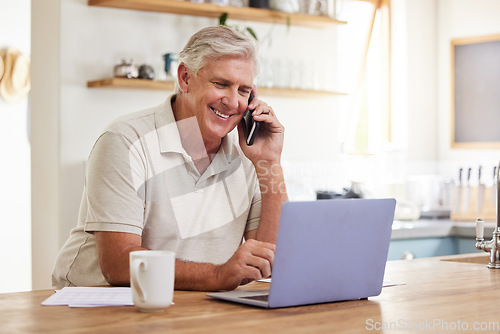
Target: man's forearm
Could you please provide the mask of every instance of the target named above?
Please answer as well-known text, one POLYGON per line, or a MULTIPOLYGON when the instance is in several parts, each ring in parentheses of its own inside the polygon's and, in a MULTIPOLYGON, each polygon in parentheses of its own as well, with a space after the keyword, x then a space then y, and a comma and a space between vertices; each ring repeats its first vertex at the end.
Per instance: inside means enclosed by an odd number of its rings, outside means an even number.
POLYGON ((259 181, 262 201, 261 202, 261 216, 259 226, 256 232, 255 238, 260 241, 270 242, 275 244, 277 236, 282 203, 288 200, 282 167, 279 163, 272 164, 265 162, 259 162, 256 166, 256 170, 259 181))
POLYGON ((125 286, 130 285, 129 255, 131 251, 148 250, 145 248, 141 247, 141 236, 135 234, 115 232, 101 232, 103 231, 94 233, 96 239, 98 259, 103 275, 109 284, 115 286, 125 286))
POLYGON ((180 290, 190 290, 213 291, 223 289, 217 279, 217 272, 218 266, 213 264, 188 262, 177 259, 175 263, 175 289, 180 290))

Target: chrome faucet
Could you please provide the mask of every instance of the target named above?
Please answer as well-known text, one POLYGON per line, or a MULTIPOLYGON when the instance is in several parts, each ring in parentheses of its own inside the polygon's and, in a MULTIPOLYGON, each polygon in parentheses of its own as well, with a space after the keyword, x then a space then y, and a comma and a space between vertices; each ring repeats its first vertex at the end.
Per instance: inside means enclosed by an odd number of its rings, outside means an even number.
POLYGON ((479 218, 476 221, 476 248, 480 250, 484 250, 486 252, 490 252, 490 261, 487 268, 494 269, 500 269, 500 163, 497 169, 496 179, 497 193, 497 222, 496 227, 493 233, 493 238, 489 241, 484 241, 484 223, 483 219, 479 218))

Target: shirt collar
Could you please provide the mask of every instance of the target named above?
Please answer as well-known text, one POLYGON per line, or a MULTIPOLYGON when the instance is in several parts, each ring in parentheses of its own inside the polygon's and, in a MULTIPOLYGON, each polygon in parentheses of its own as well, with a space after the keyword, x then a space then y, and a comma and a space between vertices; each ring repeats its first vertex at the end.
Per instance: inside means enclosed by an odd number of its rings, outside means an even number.
POLYGON ((176 95, 174 94, 169 96, 165 102, 160 106, 159 111, 155 115, 155 124, 161 153, 173 152, 180 153, 185 153, 184 149, 181 142, 180 137, 173 112, 171 103, 175 100, 176 95))

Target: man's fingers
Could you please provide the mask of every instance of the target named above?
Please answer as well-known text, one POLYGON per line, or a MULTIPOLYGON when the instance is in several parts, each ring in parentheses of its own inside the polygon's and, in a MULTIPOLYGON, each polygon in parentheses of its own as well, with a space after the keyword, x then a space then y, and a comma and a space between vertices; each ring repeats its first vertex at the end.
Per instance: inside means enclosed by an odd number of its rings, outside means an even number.
POLYGON ((260 257, 254 256, 248 259, 247 265, 251 268, 253 268, 259 271, 259 276, 257 279, 268 277, 271 275, 272 267, 272 263, 268 260, 260 257))
POLYGON ((275 245, 269 243, 261 242, 254 240, 250 241, 249 239, 248 249, 250 253, 246 260, 246 264, 259 270, 262 277, 269 277, 271 274, 272 268, 274 261, 274 257, 275 245))

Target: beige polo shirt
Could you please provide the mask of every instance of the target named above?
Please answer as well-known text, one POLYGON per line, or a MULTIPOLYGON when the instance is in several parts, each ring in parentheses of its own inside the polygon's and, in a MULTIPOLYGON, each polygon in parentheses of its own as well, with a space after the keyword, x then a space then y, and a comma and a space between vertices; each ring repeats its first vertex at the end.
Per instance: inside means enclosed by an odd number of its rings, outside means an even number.
MULTIPOLYGON (((257 228, 260 219, 261 199, 258 182, 253 165, 243 154, 239 146, 236 130, 225 136, 218 152, 205 172, 201 176, 191 158, 183 149, 170 102, 173 95, 162 105, 123 117, 112 123, 97 140, 88 159, 84 188, 77 227, 71 231, 70 237, 63 246, 57 258, 52 278, 54 289, 66 286, 90 286, 107 284, 97 261, 94 231, 108 231, 134 233, 142 236, 142 246, 149 249, 173 250, 179 260, 219 264, 226 262, 241 244, 244 232, 257 228)), ((180 122, 197 122, 194 117, 180 122)), ((193 133, 194 137, 201 139, 201 133, 193 133)))

